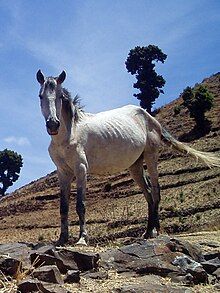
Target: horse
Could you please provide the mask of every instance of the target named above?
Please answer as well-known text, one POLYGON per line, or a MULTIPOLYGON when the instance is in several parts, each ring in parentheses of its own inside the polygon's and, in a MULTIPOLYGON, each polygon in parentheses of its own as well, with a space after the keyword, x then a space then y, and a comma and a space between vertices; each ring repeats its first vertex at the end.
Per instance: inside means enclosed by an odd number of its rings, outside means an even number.
POLYGON ((40 92, 39 92, 41 111, 45 119, 47 132, 51 137, 51 142, 49 148, 49 155, 56 166, 60 189, 60 208, 61 230, 57 245, 64 245, 69 239, 68 217, 71 182, 76 179, 77 194, 76 197, 76 209, 79 219, 80 234, 77 244, 86 245, 88 241, 88 236, 86 228, 85 213, 85 201, 87 174, 100 175, 116 173, 128 169, 133 179, 142 191, 146 199, 148 206, 148 220, 146 232, 143 235, 145 239, 153 237, 155 232, 158 236, 160 231, 159 215, 158 211, 160 199, 160 191, 157 166, 158 165, 159 149, 163 144, 171 146, 182 153, 190 155, 201 160, 209 166, 220 166, 220 158, 213 154, 196 150, 177 140, 162 127, 160 123, 145 110, 139 106, 129 105, 115 109, 94 114, 86 113, 82 108, 77 97, 72 99, 68 90, 61 86, 66 78, 66 73, 64 70, 58 77, 45 77, 40 69, 35 76, 40 85, 40 92), (148 176, 145 175, 143 165, 145 161, 147 168, 148 176))

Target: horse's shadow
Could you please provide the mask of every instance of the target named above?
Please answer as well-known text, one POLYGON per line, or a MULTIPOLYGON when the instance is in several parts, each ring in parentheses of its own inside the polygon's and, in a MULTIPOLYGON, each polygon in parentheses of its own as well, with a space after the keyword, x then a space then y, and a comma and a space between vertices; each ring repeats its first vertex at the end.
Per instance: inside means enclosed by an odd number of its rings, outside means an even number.
POLYGON ((199 139, 204 136, 208 134, 211 130, 212 123, 207 118, 201 126, 195 125, 193 129, 192 129, 187 133, 185 133, 179 137, 179 141, 180 140, 184 142, 188 142, 199 139))

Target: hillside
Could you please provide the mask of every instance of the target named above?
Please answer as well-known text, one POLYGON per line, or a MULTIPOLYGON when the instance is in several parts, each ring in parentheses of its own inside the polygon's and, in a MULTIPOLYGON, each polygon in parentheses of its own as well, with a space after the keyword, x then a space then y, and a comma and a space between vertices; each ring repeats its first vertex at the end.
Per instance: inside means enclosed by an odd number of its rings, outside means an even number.
MULTIPOLYGON (((210 169, 199 163, 194 162, 191 158, 184 157, 167 148, 162 148, 161 153, 159 167, 162 200, 160 210, 161 225, 163 233, 177 234, 182 232, 209 231, 216 231, 220 229, 220 215, 219 211, 220 203, 219 191, 220 187, 220 168, 210 169)), ((88 177, 87 208, 87 221, 91 244, 105 244, 126 237, 141 236, 145 228, 147 209, 145 199, 138 188, 131 179, 127 171, 116 175, 105 177, 88 177)), ((36 242, 40 239, 49 240, 54 240, 58 238, 60 225, 59 214, 59 191, 56 173, 54 172, 17 190, 0 202, 0 217, 1 221, 0 232, 1 242, 22 241, 29 241, 36 242)), ((181 97, 161 108, 156 117, 166 129, 179 139, 186 141, 190 141, 190 145, 200 150, 220 153, 220 72, 202 81, 215 96, 215 107, 206 114, 211 123, 211 130, 204 136, 199 138, 194 131, 194 121, 190 118, 186 109, 181 109, 180 113, 175 115, 174 108, 180 107, 182 102, 181 97)), ((74 240, 78 233, 78 221, 75 209, 75 197, 76 193, 75 184, 73 182, 70 211, 71 232, 74 240)))

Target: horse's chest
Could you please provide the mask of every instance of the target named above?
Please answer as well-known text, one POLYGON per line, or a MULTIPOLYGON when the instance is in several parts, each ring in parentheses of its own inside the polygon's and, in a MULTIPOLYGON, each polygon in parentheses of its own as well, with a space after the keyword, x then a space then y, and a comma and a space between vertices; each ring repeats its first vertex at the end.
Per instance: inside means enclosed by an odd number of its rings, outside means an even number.
POLYGON ((68 168, 74 169, 72 168, 74 168, 75 152, 75 151, 72 146, 68 145, 61 145, 57 146, 51 146, 51 148, 49 150, 50 155, 57 167, 68 168))

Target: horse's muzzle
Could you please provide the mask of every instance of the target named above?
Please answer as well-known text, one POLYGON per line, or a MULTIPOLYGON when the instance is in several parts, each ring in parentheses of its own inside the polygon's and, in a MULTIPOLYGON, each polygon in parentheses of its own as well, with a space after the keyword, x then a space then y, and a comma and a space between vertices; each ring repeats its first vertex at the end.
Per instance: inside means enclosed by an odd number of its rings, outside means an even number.
POLYGON ((60 124, 61 123, 57 120, 49 119, 46 121, 46 126, 48 134, 51 135, 57 135, 58 133, 59 128, 60 124))

